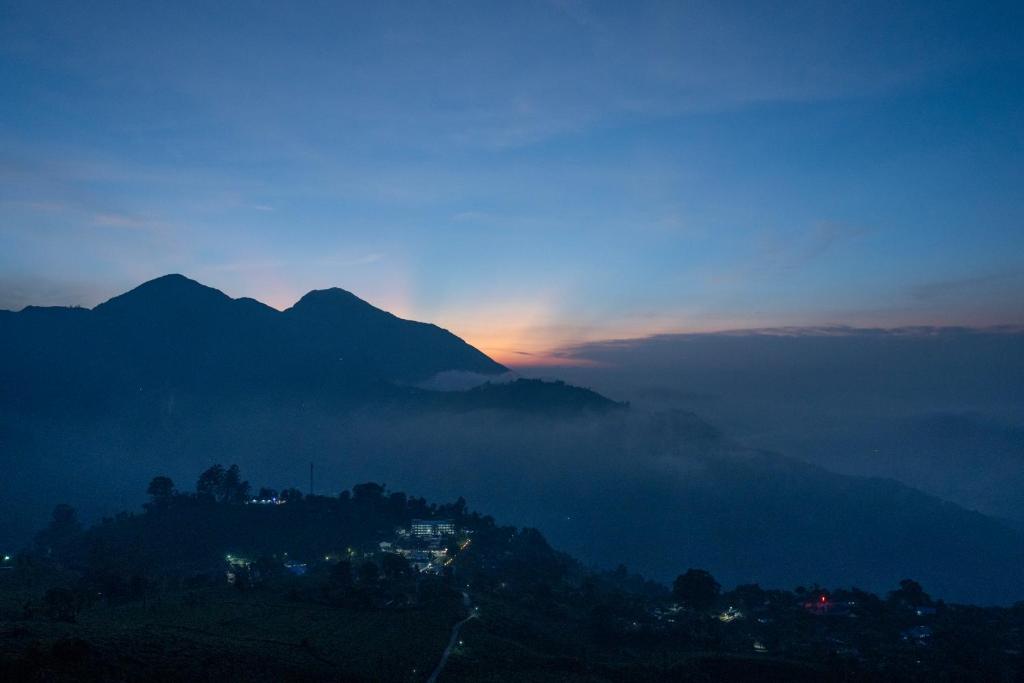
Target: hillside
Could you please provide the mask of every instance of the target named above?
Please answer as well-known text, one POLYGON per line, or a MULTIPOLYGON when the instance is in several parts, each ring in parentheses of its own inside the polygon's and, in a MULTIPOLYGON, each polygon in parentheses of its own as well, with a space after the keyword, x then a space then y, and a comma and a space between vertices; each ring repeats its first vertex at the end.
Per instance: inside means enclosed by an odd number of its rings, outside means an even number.
POLYGON ((154 477, 144 513, 123 512, 83 529, 71 508, 59 506, 30 549, 0 563, 0 678, 66 681, 218 679, 227 681, 278 680, 425 681, 434 674, 447 681, 559 680, 580 682, 749 680, 828 681, 929 680, 940 674, 960 680, 1012 680, 1024 670, 1015 636, 1024 625, 1022 607, 984 609, 936 601, 920 583, 906 579, 881 596, 849 587, 812 585, 769 591, 756 584, 720 585, 704 570, 680 567, 671 586, 649 581, 621 565, 613 571, 593 571, 551 547, 539 531, 503 526, 490 516, 471 511, 463 499, 441 505, 369 482, 330 497, 251 487, 236 469, 215 466, 201 473, 194 491, 154 477))

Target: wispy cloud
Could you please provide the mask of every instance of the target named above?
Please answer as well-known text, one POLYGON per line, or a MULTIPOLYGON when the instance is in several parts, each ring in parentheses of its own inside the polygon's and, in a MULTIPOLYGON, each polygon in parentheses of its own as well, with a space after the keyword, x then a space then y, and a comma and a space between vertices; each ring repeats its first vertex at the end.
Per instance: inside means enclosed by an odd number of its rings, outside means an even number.
POLYGON ((761 231, 760 235, 745 254, 739 255, 734 265, 723 269, 716 268, 708 273, 708 281, 715 286, 730 286, 749 285, 750 281, 795 272, 830 254, 843 245, 854 241, 869 233, 869 229, 831 220, 820 220, 807 229, 792 231, 761 231))
POLYGON ((755 270, 783 272, 797 270, 834 250, 839 246, 863 236, 868 232, 865 228, 830 220, 822 220, 815 223, 808 229, 783 234, 776 231, 763 233, 761 241, 752 258, 751 267, 755 270))
POLYGON ((996 287, 1016 282, 1018 284, 1024 283, 1024 273, 1018 272, 1000 272, 968 277, 938 280, 912 286, 909 291, 914 299, 924 302, 939 302, 957 298, 969 297, 977 294, 979 290, 990 290, 996 287))

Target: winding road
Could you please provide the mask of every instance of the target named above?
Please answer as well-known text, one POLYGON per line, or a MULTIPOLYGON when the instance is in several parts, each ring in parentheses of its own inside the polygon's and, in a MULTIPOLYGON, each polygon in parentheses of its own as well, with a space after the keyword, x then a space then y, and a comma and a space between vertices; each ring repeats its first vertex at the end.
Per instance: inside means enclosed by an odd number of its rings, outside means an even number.
POLYGON ((435 683, 440 675, 450 656, 458 642, 459 634, 461 629, 464 624, 478 616, 476 610, 471 607, 471 602, 468 593, 463 592, 463 603, 466 608, 470 610, 470 614, 464 619, 458 622, 453 626, 449 642, 442 655, 441 659, 429 678, 427 679, 427 683, 435 683))

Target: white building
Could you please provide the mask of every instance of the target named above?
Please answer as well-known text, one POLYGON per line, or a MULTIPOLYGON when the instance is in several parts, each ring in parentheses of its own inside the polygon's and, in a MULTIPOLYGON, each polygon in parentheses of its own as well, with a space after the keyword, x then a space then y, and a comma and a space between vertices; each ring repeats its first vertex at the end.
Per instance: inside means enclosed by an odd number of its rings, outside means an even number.
POLYGON ((413 519, 410 525, 410 531, 413 536, 423 538, 447 536, 456 534, 454 523, 450 520, 431 520, 413 519))

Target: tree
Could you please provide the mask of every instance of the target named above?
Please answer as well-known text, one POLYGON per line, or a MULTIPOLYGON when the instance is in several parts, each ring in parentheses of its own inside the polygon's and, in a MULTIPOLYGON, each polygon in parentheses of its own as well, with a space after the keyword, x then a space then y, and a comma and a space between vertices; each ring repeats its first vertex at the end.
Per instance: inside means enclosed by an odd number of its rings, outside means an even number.
POLYGON ((377 504, 381 502, 385 489, 385 485, 372 482, 360 484, 353 486, 352 492, 354 501, 358 503, 377 504))
POLYGON ((280 499, 287 502, 295 502, 303 500, 303 493, 298 489, 293 487, 291 488, 287 488, 281 491, 280 495, 280 499))
POLYGON ((698 611, 705 611, 714 606, 720 591, 720 586, 710 573, 704 570, 691 568, 685 573, 676 578, 673 585, 673 594, 676 599, 686 604, 691 608, 698 611))
POLYGON ((248 482, 241 479, 240 470, 236 464, 232 464, 226 471, 224 471, 217 488, 217 492, 219 501, 225 503, 241 503, 248 497, 250 486, 248 482))
POLYGON ((161 507, 167 505, 176 492, 173 481, 169 477, 163 476, 157 476, 152 479, 147 489, 147 493, 152 499, 152 505, 156 507, 161 507))
POLYGON ((766 597, 766 592, 756 583, 754 584, 745 584, 736 587, 733 592, 734 598, 748 608, 754 608, 759 607, 764 604, 766 597))
POLYGON ((439 511, 440 514, 453 517, 458 520, 462 519, 466 513, 467 502, 461 495, 454 503, 447 504, 442 506, 439 511))
POLYGON ((226 470, 220 463, 209 468, 200 475, 196 488, 198 497, 207 500, 212 500, 223 503, 241 503, 248 497, 250 489, 249 483, 241 479, 239 467, 233 464, 226 470))
POLYGON ((224 480, 225 470, 220 464, 215 464, 203 472, 198 479, 196 487, 197 497, 207 500, 215 500, 224 480))
POLYGON ((897 590, 890 592, 889 599, 893 602, 898 603, 902 603, 914 608, 918 607, 931 605, 932 601, 930 597, 919 583, 911 579, 904 579, 900 581, 900 586, 897 590))

